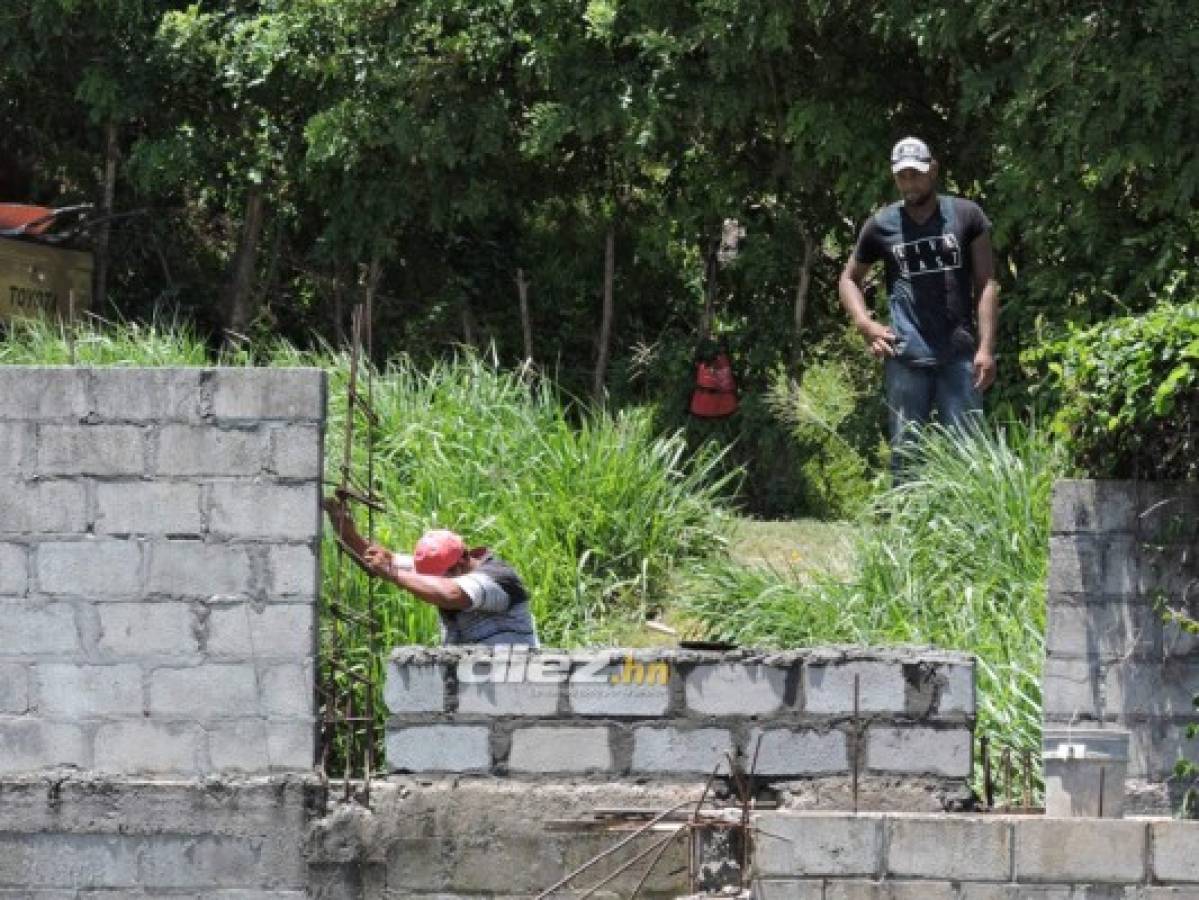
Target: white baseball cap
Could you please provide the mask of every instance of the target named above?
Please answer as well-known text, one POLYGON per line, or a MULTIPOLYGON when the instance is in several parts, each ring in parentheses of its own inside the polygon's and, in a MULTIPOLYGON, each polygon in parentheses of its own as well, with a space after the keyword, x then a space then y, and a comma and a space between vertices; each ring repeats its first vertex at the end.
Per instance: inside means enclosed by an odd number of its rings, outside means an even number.
POLYGON ((932 160, 932 154, 927 144, 918 138, 910 136, 897 141, 891 152, 891 167, 893 174, 905 169, 914 169, 925 174, 929 171, 932 160))

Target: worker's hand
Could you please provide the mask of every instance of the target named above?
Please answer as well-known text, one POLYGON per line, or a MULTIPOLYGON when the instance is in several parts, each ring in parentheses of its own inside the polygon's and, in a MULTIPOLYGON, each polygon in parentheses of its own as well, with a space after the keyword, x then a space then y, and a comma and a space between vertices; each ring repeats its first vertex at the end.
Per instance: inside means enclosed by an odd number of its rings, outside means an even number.
POLYGON ((898 355, 894 345, 897 335, 891 328, 873 320, 868 320, 858 326, 858 330, 862 335, 872 355, 877 358, 892 357, 898 355))
POLYGON ((370 544, 364 552, 363 559, 371 573, 377 576, 388 578, 394 574, 394 554, 382 546, 375 544, 370 544))
POLYGON ((974 357, 973 366, 973 378, 974 386, 977 390, 985 391, 991 387, 995 380, 997 371, 997 364, 993 354, 980 348, 974 357))
POLYGON ((322 506, 339 535, 343 534, 346 524, 352 524, 352 518, 342 498, 334 496, 327 496, 322 499, 322 506))

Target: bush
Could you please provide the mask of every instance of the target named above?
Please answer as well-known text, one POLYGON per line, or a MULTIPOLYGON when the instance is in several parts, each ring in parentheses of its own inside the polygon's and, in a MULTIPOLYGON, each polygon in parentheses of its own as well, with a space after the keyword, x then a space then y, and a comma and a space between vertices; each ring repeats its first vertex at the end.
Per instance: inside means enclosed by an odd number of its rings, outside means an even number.
POLYGON ((1114 319, 1089 328, 1074 330, 1064 338, 1022 355, 1022 362, 1030 374, 1044 380, 1037 387, 1053 412, 1052 429, 1062 440, 1074 466, 1084 475, 1097 478, 1136 478, 1154 480, 1183 480, 1199 478, 1199 300, 1183 304, 1161 304, 1144 315, 1114 319))

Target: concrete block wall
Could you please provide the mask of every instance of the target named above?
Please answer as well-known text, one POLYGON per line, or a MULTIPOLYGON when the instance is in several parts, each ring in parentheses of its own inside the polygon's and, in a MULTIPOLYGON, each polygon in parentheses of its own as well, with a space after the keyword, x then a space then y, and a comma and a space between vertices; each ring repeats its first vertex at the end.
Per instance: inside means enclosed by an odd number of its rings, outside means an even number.
POLYGON ((1043 900, 1116 900, 1191 900, 1199 896, 1199 823, 1161 820, 1065 819, 1004 816, 937 816, 890 814, 811 813, 784 812, 756 814, 753 868, 756 900, 1001 900, 1036 898, 1043 900))
POLYGON ((1161 602, 1187 609, 1199 619, 1199 484, 1066 480, 1055 484, 1051 533, 1046 661, 1042 681, 1046 727, 1108 723, 1132 731, 1129 774, 1135 809, 1168 807, 1168 778, 1181 755, 1199 761, 1199 743, 1184 739, 1185 725, 1199 718, 1192 699, 1199 691, 1199 638, 1163 621, 1161 602))
POLYGON ((316 369, 95 369, 0 367, 0 720, 0 776, 61 767, 134 775, 246 774, 310 770, 314 755, 314 677, 320 488, 326 377, 316 369))
POLYGON ((389 659, 384 697, 389 713, 385 757, 392 772, 481 773, 527 777, 567 775, 703 779, 731 751, 740 755, 746 769, 757 752, 756 773, 770 780, 845 778, 850 772, 896 779, 931 779, 951 791, 964 788, 971 774, 975 663, 966 655, 929 650, 880 650, 837 648, 770 654, 741 651, 714 653, 672 650, 575 652, 398 648, 389 659), (858 683, 858 717, 854 716, 854 678, 858 683))

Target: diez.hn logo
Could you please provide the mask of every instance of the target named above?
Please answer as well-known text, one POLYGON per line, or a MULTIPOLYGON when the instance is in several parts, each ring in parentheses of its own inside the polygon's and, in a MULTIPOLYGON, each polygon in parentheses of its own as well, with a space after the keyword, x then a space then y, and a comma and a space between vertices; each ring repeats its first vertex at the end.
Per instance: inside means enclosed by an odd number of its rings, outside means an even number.
POLYGON ((589 652, 575 656, 569 653, 529 653, 529 647, 499 645, 487 656, 462 658, 457 665, 458 683, 509 683, 595 685, 637 686, 668 685, 670 678, 670 664, 665 660, 637 661, 629 654, 589 652))

